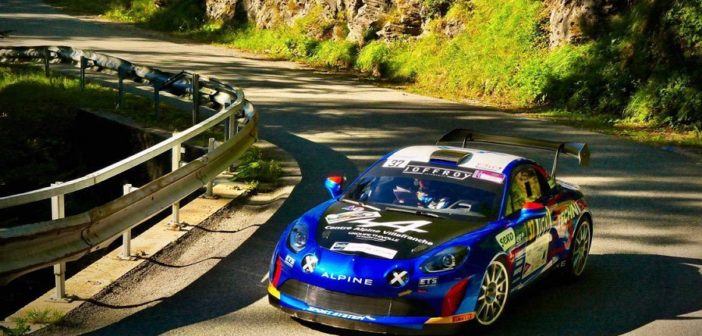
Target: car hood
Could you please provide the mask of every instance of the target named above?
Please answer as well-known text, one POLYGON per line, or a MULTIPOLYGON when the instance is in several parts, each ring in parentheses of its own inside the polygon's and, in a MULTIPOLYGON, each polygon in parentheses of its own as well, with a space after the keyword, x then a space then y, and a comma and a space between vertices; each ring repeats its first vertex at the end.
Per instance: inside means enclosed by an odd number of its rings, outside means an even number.
POLYGON ((391 211, 378 211, 341 202, 337 202, 328 207, 319 219, 316 238, 319 245, 330 250, 346 254, 362 254, 374 257, 389 259, 407 259, 417 257, 454 238, 473 231, 482 227, 486 224, 486 220, 477 220, 471 221, 432 217, 410 213, 391 211))

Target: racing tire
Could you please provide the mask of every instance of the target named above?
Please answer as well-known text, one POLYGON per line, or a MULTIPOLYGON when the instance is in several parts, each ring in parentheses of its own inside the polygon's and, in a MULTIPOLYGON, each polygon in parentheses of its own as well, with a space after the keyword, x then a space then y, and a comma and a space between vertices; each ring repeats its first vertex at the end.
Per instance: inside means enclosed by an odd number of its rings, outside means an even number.
POLYGON ((493 260, 487 267, 484 275, 481 284, 475 311, 476 315, 474 320, 473 327, 480 329, 485 329, 490 327, 501 317, 505 310, 508 302, 511 283, 511 279, 505 263, 504 258, 500 257, 493 260))
POLYGON ((564 274, 567 280, 576 280, 581 277, 586 266, 590 250, 592 238, 592 225, 590 220, 585 216, 580 222, 573 237, 573 245, 568 256, 565 269, 564 270, 564 274))

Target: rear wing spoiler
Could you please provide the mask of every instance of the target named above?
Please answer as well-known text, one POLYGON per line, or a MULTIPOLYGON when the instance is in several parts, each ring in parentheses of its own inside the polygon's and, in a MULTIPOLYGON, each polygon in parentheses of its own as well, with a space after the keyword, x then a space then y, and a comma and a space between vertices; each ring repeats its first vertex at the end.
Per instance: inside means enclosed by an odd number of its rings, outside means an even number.
POLYGON ((458 128, 451 131, 442 136, 436 143, 437 145, 448 142, 461 142, 464 149, 466 146, 467 142, 476 142, 525 147, 548 150, 554 150, 556 151, 551 174, 555 178, 559 155, 561 153, 578 159, 580 166, 588 166, 590 159, 590 152, 587 143, 569 142, 562 142, 505 136, 478 133, 471 130, 458 128))

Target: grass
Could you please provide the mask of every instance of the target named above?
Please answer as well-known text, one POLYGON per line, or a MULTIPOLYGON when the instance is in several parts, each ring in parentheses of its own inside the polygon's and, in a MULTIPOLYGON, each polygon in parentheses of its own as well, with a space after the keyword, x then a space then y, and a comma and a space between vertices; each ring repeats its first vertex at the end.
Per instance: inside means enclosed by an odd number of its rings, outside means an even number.
POLYGON ((47 78, 41 68, 33 66, 0 66, 0 127, 3 131, 0 135, 0 167, 4 167, 0 181, 0 191, 10 193, 25 189, 29 186, 42 185, 49 176, 54 180, 65 180, 75 177, 75 172, 64 168, 75 166, 71 140, 66 138, 76 131, 74 121, 80 109, 99 110, 107 110, 132 120, 145 127, 155 127, 168 130, 185 129, 191 122, 189 113, 167 107, 162 108, 160 119, 154 116, 152 104, 148 99, 127 94, 124 95, 123 108, 115 111, 116 95, 115 90, 88 83, 84 91, 80 91, 79 80, 55 74, 47 78), (32 167, 31 171, 25 168, 32 167))
POLYGON ((12 328, 8 327, 0 326, 0 331, 6 336, 25 335, 31 331, 30 325, 33 324, 45 324, 44 325, 57 323, 63 318, 63 314, 61 312, 51 309, 45 309, 39 310, 35 309, 31 309, 19 317, 12 318, 11 321, 14 325, 12 328))
POLYGON ((702 129, 693 127, 684 129, 662 126, 651 123, 646 124, 639 121, 623 119, 615 119, 607 116, 597 115, 588 115, 580 113, 575 113, 564 110, 544 110, 536 112, 522 112, 515 114, 518 116, 539 119, 549 120, 561 124, 626 138, 649 145, 666 147, 671 146, 677 146, 689 149, 697 153, 702 154, 702 129))
MULTIPOLYGON (((408 91, 456 100, 479 100, 488 104, 520 109, 547 108, 557 112, 539 113, 537 117, 578 123, 587 118, 587 124, 601 131, 611 127, 610 131, 639 140, 655 139, 663 143, 697 145, 702 122, 702 3, 679 0, 645 0, 614 5, 612 14, 591 26, 583 25, 584 42, 549 48, 546 27, 549 14, 541 0, 424 0, 423 5, 433 16, 421 38, 408 38, 387 42, 373 39, 373 33, 366 34, 369 39, 360 44, 345 40, 346 19, 343 12, 337 17, 326 17, 318 5, 290 25, 282 23, 279 13, 272 9, 272 15, 278 18, 271 29, 261 29, 247 22, 243 11, 231 22, 207 22, 203 16, 203 9, 196 0, 175 0, 165 8, 159 9, 149 0, 109 0, 87 5, 81 0, 48 0, 53 4, 62 6, 70 12, 86 12, 195 40, 266 54, 275 59, 288 59, 333 69, 353 69, 370 76, 403 84, 408 91), (442 32, 446 26, 459 23, 465 28, 450 37, 442 32)), ((392 11, 384 20, 394 22, 398 13, 392 11)))

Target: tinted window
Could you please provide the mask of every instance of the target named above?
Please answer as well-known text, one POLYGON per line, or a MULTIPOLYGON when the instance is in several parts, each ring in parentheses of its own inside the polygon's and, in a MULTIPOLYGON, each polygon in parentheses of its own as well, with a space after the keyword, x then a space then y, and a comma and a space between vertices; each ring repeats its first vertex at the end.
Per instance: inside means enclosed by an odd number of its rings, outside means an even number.
POLYGON ((415 163, 411 162, 401 167, 390 167, 392 163, 378 165, 365 175, 358 179, 345 193, 345 198, 369 204, 384 206, 390 206, 428 211, 442 215, 457 216, 482 216, 493 218, 498 214, 501 195, 503 177, 499 174, 456 167, 424 163, 415 163))

